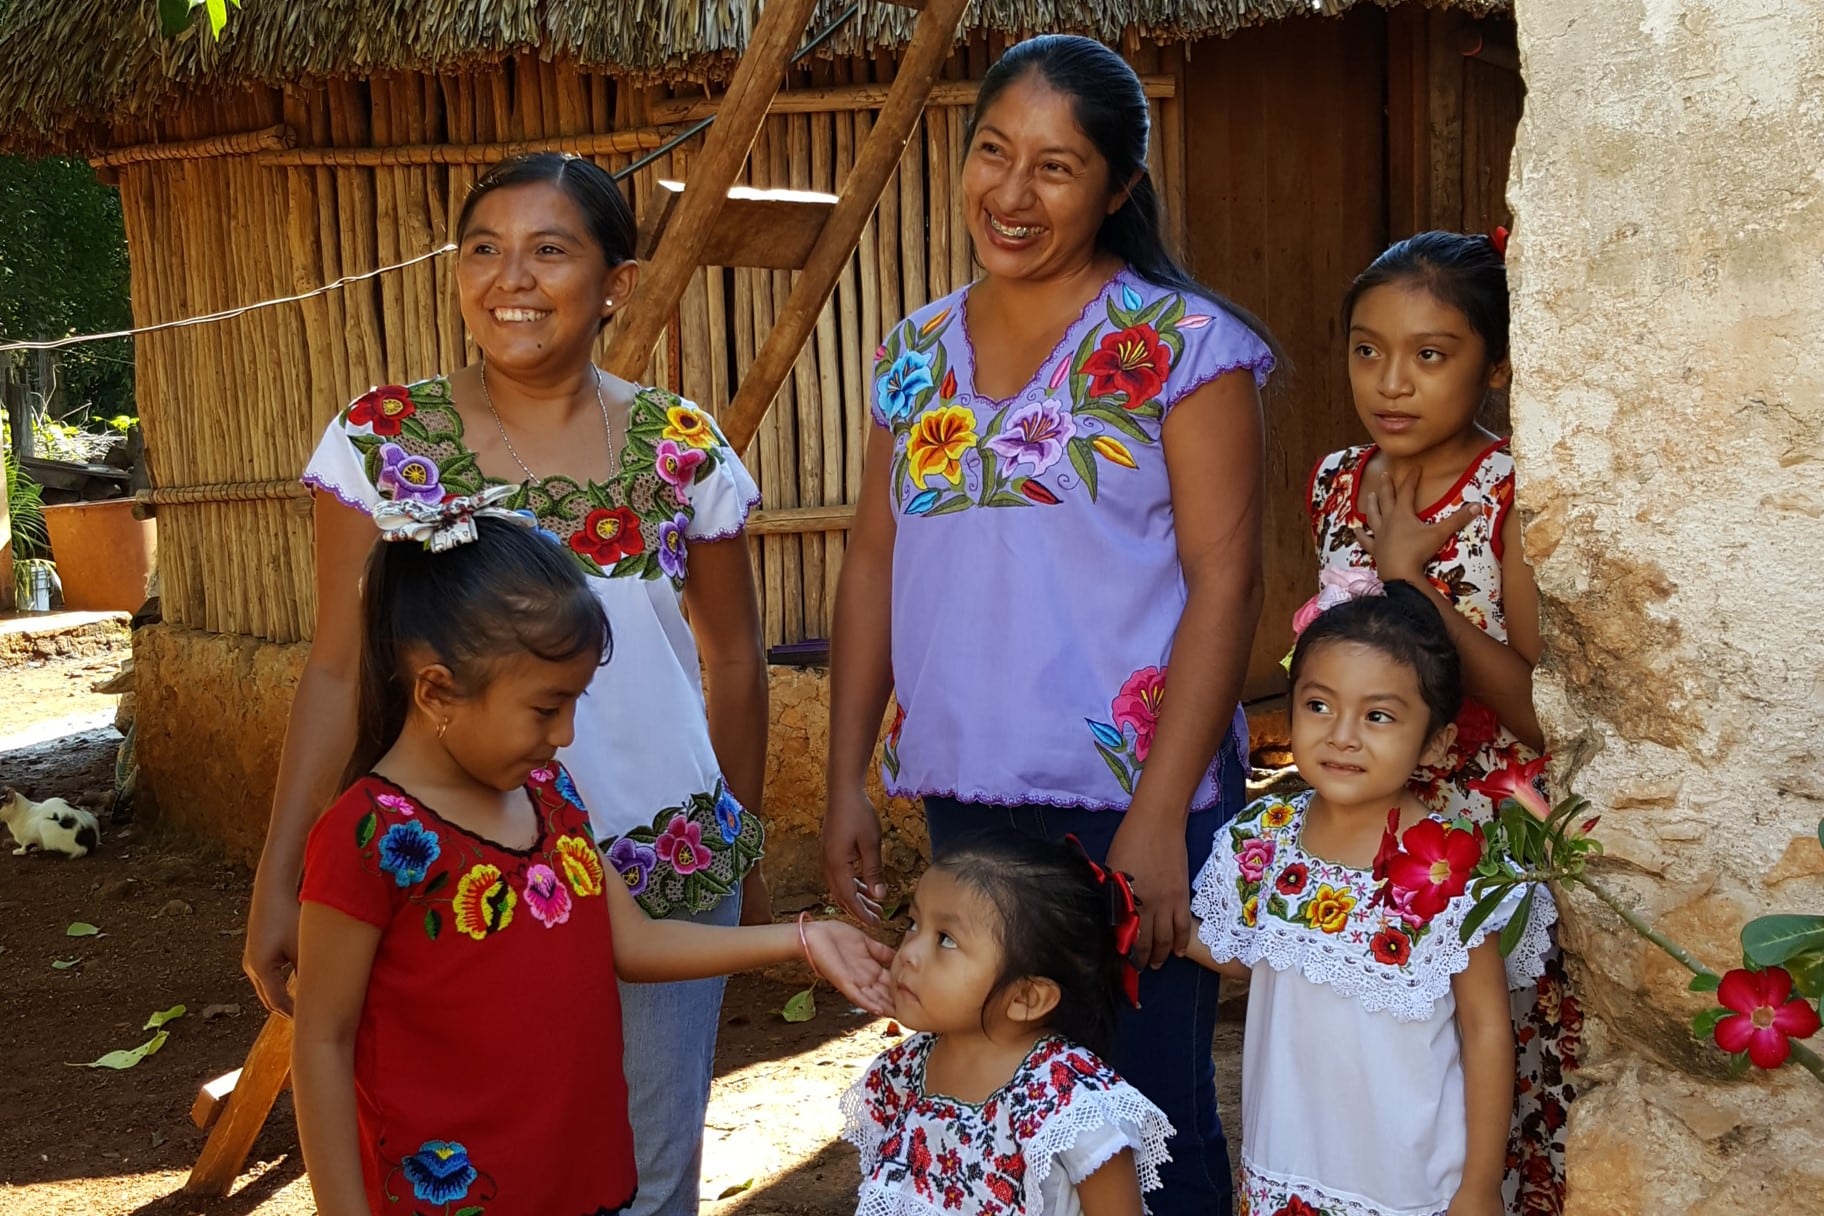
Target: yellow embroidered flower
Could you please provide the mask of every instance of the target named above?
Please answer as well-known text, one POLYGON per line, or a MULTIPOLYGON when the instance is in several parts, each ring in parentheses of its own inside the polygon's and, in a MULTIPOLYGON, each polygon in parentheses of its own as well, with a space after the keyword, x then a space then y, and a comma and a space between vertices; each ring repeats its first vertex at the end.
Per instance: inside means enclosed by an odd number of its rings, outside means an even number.
POLYGON ((1129 469, 1137 469, 1137 463, 1129 450, 1122 442, 1104 434, 1092 440, 1091 446, 1097 453, 1114 463, 1129 469))
POLYGON ((557 841, 556 850, 566 881, 577 896, 587 897, 599 894, 603 891, 603 870, 600 855, 595 846, 579 836, 565 836, 557 841))
POLYGON ((1247 927, 1254 927, 1258 921, 1259 899, 1257 895, 1248 898, 1243 905, 1241 917, 1243 925, 1247 927))
POLYGON ((913 424, 909 432, 907 450, 912 480, 921 486, 932 473, 940 474, 951 483, 961 483, 961 457, 976 444, 975 419, 972 410, 960 405, 949 405, 926 411, 913 424))
POLYGON ((1261 816, 1261 821, 1264 827, 1276 830, 1287 826, 1291 821, 1293 814, 1293 807, 1287 802, 1274 802, 1264 809, 1261 816))
POLYGON ((702 412, 691 406, 681 404, 666 408, 667 422, 661 437, 699 449, 708 449, 717 445, 717 437, 708 419, 702 412))
POLYGON ((1346 926, 1350 914, 1357 900, 1347 889, 1334 888, 1327 884, 1320 884, 1318 890, 1304 907, 1303 914, 1308 926, 1329 934, 1339 934, 1346 926))
POLYGON ((479 862, 459 880, 452 902, 455 928, 478 941, 510 925, 518 896, 507 883, 498 867, 479 862))

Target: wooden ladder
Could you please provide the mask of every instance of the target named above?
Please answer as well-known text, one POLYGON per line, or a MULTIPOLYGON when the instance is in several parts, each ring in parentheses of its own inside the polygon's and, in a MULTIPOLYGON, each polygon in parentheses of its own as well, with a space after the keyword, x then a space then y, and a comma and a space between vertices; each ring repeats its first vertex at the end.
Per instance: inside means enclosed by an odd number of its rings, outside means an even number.
MULTIPOLYGON (((806 32, 818 0, 767 0, 700 152, 692 158, 688 188, 662 184, 641 238, 641 256, 646 259, 634 306, 617 319, 605 363, 611 373, 636 383, 644 377, 656 341, 673 316, 692 277, 700 266, 744 266, 797 271, 789 299, 720 421, 726 437, 738 453, 746 450, 801 352, 895 170, 944 63, 954 46, 967 0, 888 0, 919 11, 912 38, 896 67, 894 83, 838 197, 783 197, 732 188, 806 32)), ((192 1109, 192 1121, 210 1133, 184 1187, 189 1195, 227 1195, 287 1081, 293 1032, 290 1019, 274 1014, 264 1024, 241 1068, 204 1084, 192 1109)))

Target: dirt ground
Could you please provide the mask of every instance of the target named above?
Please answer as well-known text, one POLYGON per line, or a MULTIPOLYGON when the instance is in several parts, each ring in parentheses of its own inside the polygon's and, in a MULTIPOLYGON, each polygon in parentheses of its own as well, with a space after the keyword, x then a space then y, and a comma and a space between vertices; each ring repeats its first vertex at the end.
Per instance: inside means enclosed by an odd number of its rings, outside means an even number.
MULTIPOLYGON (((183 1197, 180 1189, 204 1138, 187 1116, 201 1082, 239 1066, 264 1017, 238 968, 250 873, 199 842, 172 838, 154 825, 110 822, 106 812, 118 737, 108 725, 114 699, 89 693, 89 685, 113 673, 120 653, 107 651, 0 667, 0 780, 36 797, 62 796, 102 813, 103 848, 80 860, 0 851, 0 1194, 0 1216, 302 1216, 314 1213, 287 1096, 274 1110, 233 1195, 208 1202, 183 1197), (163 1048, 127 1072, 71 1066, 147 1042, 151 1013, 185 1005, 163 1048), (101 929, 99 936, 69 937, 66 929, 79 921, 101 929)), ((840 1142, 839 1094, 896 1030, 820 990, 816 1017, 794 1026, 778 1012, 800 984, 789 971, 736 977, 728 987, 707 1129, 702 1193, 704 1216, 845 1216, 854 1211, 854 1151, 840 1142)), ((1220 1030, 1216 1050, 1225 1111, 1238 1111, 1239 1025, 1230 1018, 1220 1030)), ((782 914, 809 901, 780 894, 782 914)))

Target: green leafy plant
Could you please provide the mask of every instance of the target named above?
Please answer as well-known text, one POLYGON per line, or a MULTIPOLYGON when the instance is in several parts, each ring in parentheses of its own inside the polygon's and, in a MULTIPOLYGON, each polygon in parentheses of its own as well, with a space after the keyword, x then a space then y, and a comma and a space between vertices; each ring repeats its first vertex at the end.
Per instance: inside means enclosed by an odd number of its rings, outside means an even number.
POLYGON ((205 9, 212 36, 219 38, 228 18, 228 6, 230 2, 237 8, 241 8, 241 0, 159 0, 159 13, 162 33, 168 37, 174 37, 184 32, 190 25, 194 11, 199 8, 205 9))
POLYGON ((8 447, 3 455, 13 556, 14 602, 23 605, 31 600, 33 578, 38 571, 51 569, 49 536, 44 516, 42 487, 21 469, 14 448, 8 447))
MULTIPOLYGON (((1720 973, 1654 927, 1586 871, 1589 860, 1603 851, 1591 833, 1599 821, 1588 800, 1574 793, 1551 806, 1535 783, 1547 761, 1543 758, 1526 765, 1503 769, 1470 785, 1499 807, 1495 821, 1485 827, 1486 847, 1468 887, 1476 902, 1462 929, 1465 941, 1490 917, 1513 886, 1549 882, 1586 889, 1635 932, 1692 972, 1690 991, 1716 994, 1720 1004, 1695 1016, 1692 1033, 1731 1054, 1736 1072, 1752 1066, 1769 1070, 1793 1062, 1824 1083, 1824 1058, 1798 1041, 1817 1033, 1824 1021, 1824 915, 1779 913, 1748 921, 1741 933, 1743 965, 1720 973)), ((1520 939, 1533 906, 1530 893, 1500 936, 1504 954, 1520 939)), ((1824 848, 1824 823, 1818 827, 1819 845, 1824 848)))

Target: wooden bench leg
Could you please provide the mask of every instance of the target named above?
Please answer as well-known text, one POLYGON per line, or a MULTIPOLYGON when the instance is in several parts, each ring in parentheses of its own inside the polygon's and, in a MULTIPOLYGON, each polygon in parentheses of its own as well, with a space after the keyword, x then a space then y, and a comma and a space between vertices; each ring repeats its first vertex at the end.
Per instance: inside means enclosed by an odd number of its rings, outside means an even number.
POLYGON ((289 1081, 292 1038, 291 1019, 272 1013, 257 1036, 184 1187, 187 1194, 216 1197, 229 1193, 277 1098, 289 1081))

